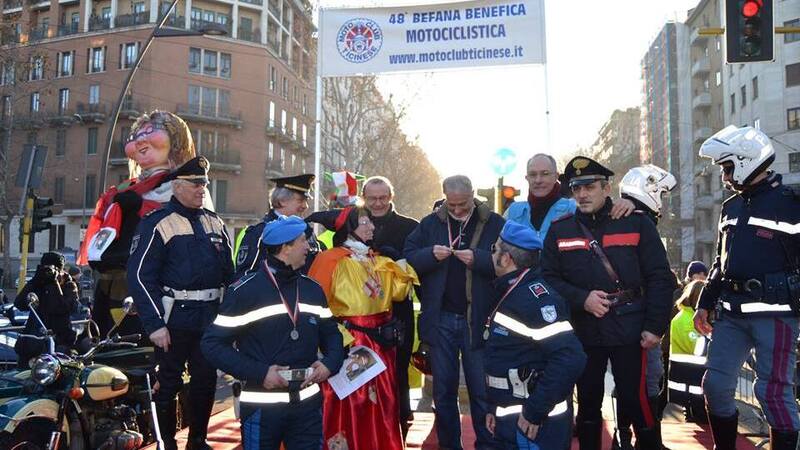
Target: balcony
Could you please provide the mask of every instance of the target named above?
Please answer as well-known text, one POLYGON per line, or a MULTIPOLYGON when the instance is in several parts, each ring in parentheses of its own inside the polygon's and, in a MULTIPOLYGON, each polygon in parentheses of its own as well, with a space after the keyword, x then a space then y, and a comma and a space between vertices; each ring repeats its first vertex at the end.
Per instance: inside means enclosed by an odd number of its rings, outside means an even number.
POLYGON ((691 74, 694 77, 707 75, 710 71, 710 65, 709 58, 704 56, 698 60, 692 65, 691 74))
POLYGON ((59 127, 68 126, 72 124, 75 121, 74 112, 71 108, 58 108, 53 114, 49 115, 48 120, 51 126, 59 127))
POLYGON ((211 164, 213 170, 239 172, 241 171, 241 163, 239 151, 233 150, 213 150, 209 152, 201 152, 201 154, 207 158, 211 164))
POLYGON ((89 31, 96 31, 110 29, 110 24, 111 18, 103 18, 94 16, 89 19, 89 31))
POLYGON ((284 173, 283 162, 279 159, 275 159, 266 161, 265 176, 267 178, 273 178, 282 176, 284 173))
POLYGON ((278 126, 274 123, 270 124, 268 120, 268 122, 266 126, 266 134, 267 136, 276 137, 281 131, 280 132, 280 127, 278 126))
POLYGON ((692 101, 692 109, 706 109, 711 107, 712 100, 709 92, 703 92, 696 95, 695 96, 692 101))
POLYGON ((150 14, 148 10, 143 12, 130 14, 118 15, 115 19, 115 23, 114 21, 116 27, 125 27, 132 26, 149 23, 150 14))
POLYGON ((75 23, 66 24, 62 24, 58 25, 57 34, 59 36, 65 36, 79 33, 79 25, 76 21, 75 23))
POLYGON ((3 0, 3 12, 8 13, 21 12, 22 8, 22 0, 3 0))
POLYGON ((109 166, 127 166, 129 160, 125 155, 124 148, 124 144, 120 141, 113 141, 112 143, 111 152, 109 160, 109 166))
POLYGON ((21 42, 21 33, 16 32, 11 30, 4 30, 0 35, 0 45, 17 44, 21 42))
POLYGON ((278 139, 279 141, 285 144, 289 144, 293 142, 293 138, 289 132, 289 130, 283 127, 279 130, 278 139))
POLYGON ((27 0, 26 3, 30 6, 32 10, 36 10, 40 9, 49 8, 50 4, 50 0, 27 0))
POLYGON ((243 3, 253 5, 262 6, 263 4, 263 0, 240 0, 240 3, 243 3))
POLYGON ((250 29, 238 28, 237 39, 261 44, 261 34, 260 29, 257 28, 253 30, 250 29))
POLYGON ((705 140, 711 137, 712 133, 711 128, 707 127, 699 127, 695 129, 693 136, 695 142, 700 142, 705 140))
POLYGON ((241 112, 233 112, 226 110, 217 110, 213 108, 204 107, 194 104, 178 104, 176 108, 177 113, 184 119, 194 121, 220 125, 230 126, 237 129, 241 129, 243 122, 241 116, 241 112))
POLYGON ((141 103, 136 101, 131 98, 127 98, 123 100, 120 112, 120 118, 127 118, 131 120, 134 120, 144 112, 145 108, 141 103))
POLYGON ((204 20, 192 19, 190 25, 191 30, 199 31, 211 27, 222 27, 227 32, 227 36, 232 36, 232 27, 230 23, 224 24, 219 24, 215 22, 205 21, 204 20))
POLYGON ((103 123, 107 116, 107 109, 106 105, 96 104, 88 104, 81 102, 77 103, 76 113, 81 117, 84 122, 91 121, 95 123, 103 123))
POLYGON ((50 25, 39 25, 31 28, 28 37, 28 41, 33 42, 38 41, 49 38, 49 33, 50 25))
POLYGON ((165 26, 177 28, 181 28, 181 29, 185 28, 186 20, 185 16, 179 16, 171 15, 165 23, 165 26))
POLYGON ((44 127, 46 124, 46 114, 42 111, 33 111, 31 112, 25 113, 15 116, 14 120, 15 124, 24 129, 38 129, 44 127))
POLYGON ((691 33, 690 37, 690 41, 691 45, 696 46, 701 46, 705 45, 709 37, 704 35, 699 34, 700 28, 694 28, 691 33))

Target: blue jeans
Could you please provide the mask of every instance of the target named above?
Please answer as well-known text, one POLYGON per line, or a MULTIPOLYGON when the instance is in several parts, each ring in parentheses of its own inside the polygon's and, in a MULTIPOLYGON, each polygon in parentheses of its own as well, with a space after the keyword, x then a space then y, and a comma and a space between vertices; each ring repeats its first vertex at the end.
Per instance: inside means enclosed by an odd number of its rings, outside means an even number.
POLYGON ((783 431, 800 431, 800 418, 795 397, 796 344, 798 335, 798 317, 775 317, 739 318, 726 314, 714 323, 712 339, 708 353, 707 368, 703 382, 703 389, 709 412, 717 417, 730 417, 736 413, 734 397, 740 371, 751 350, 755 350, 755 373, 754 392, 771 427, 783 431))
POLYGON ((485 425, 485 418, 488 411, 486 396, 483 350, 470 349, 469 338, 469 327, 464 316, 448 312, 442 310, 437 329, 437 342, 432 344, 431 358, 433 381, 433 395, 435 410, 435 418, 439 447, 450 449, 461 449, 461 428, 458 404, 459 370, 459 358, 462 362, 470 401, 470 410, 473 426, 476 436, 476 449, 491 447, 492 438, 485 425))

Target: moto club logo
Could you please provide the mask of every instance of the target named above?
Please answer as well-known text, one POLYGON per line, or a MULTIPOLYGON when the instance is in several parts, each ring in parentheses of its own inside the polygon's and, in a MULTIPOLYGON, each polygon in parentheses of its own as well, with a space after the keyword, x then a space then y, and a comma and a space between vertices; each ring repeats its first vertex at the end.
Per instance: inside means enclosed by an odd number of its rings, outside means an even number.
POLYGON ((369 61, 377 55, 381 48, 383 39, 382 31, 376 22, 370 19, 362 18, 354 18, 344 23, 337 34, 337 48, 341 56, 346 60, 353 63, 361 63, 369 61))

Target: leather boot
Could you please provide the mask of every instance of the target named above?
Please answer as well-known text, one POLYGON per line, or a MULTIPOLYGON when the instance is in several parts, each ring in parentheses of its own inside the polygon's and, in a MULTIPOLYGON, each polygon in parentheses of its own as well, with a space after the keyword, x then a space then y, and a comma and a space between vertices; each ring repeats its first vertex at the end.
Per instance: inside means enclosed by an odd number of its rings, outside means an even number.
POLYGON ((580 450, 601 450, 602 429, 603 423, 602 421, 578 421, 576 427, 580 450))
POLYGON ((186 450, 214 450, 206 441, 208 426, 214 402, 214 392, 210 393, 201 395, 196 395, 189 400, 189 406, 192 412, 189 425, 189 432, 186 450))
POLYGON ((175 438, 177 418, 177 403, 176 399, 171 401, 161 402, 156 402, 156 410, 159 428, 164 447, 165 450, 177 450, 177 444, 175 438))
POLYGON ((649 428, 641 428, 636 431, 636 442, 635 449, 640 450, 658 450, 662 449, 662 443, 659 429, 655 427, 649 428))
POLYGON ((798 439, 798 431, 783 431, 770 428, 770 442, 772 450, 796 450, 798 439))
POLYGON ((660 446, 655 448, 663 450, 669 450, 663 443, 661 426, 661 422, 663 415, 663 411, 665 406, 661 396, 649 397, 649 403, 652 411, 654 415, 655 423, 653 428, 660 446))
POLYGON ((729 417, 721 417, 713 415, 709 413, 708 416, 712 431, 715 446, 714 447, 715 450, 736 450, 736 444, 738 424, 738 410, 737 413, 729 417))

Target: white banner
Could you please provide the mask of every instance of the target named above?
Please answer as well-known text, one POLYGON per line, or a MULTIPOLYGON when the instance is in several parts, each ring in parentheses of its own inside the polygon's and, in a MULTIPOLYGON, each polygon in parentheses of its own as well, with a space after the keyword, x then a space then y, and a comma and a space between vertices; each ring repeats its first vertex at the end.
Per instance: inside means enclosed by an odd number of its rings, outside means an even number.
POLYGON ((320 72, 322 76, 344 76, 388 72, 471 67, 546 63, 543 0, 504 1, 500 0, 483 0, 467 2, 405 7, 324 9, 320 13, 320 46, 321 52, 320 72))

